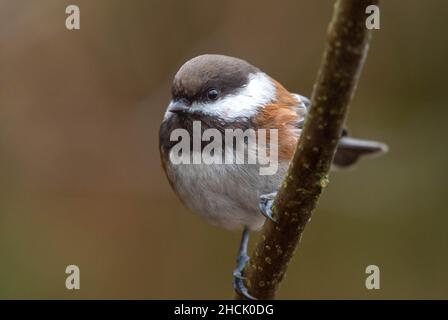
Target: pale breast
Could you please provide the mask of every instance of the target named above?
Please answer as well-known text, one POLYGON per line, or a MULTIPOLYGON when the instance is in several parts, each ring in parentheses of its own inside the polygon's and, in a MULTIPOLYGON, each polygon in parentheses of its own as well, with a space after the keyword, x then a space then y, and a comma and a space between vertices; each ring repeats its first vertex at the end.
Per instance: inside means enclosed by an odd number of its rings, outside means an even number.
POLYGON ((199 214, 211 223, 227 229, 236 229, 247 225, 251 229, 259 229, 265 221, 258 208, 260 195, 275 192, 282 179, 286 168, 286 164, 280 164, 277 174, 269 176, 259 174, 259 165, 235 164, 184 164, 174 165, 170 163, 167 167, 167 174, 176 192, 183 202, 193 211, 199 214))

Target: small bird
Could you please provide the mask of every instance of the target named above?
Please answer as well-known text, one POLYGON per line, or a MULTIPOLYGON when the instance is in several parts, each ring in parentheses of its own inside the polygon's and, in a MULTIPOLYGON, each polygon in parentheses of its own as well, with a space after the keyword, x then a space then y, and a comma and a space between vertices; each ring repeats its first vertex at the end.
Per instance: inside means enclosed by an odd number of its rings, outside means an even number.
MULTIPOLYGON (((289 92, 276 80, 244 60, 223 55, 205 54, 196 57, 186 62, 176 73, 172 86, 172 99, 168 106, 159 131, 159 138, 162 166, 174 191, 186 206, 213 224, 230 230, 243 229, 243 235, 238 253, 236 269, 233 274, 233 285, 236 291, 249 299, 253 299, 245 286, 242 272, 248 260, 247 247, 250 231, 260 229, 267 218, 272 219, 271 206, 277 190, 282 181, 294 152, 311 102, 303 96, 289 92), (224 134, 228 129, 245 130, 276 129, 278 133, 278 141, 269 141, 266 148, 271 149, 275 143, 278 156, 278 169, 275 174, 263 175, 259 171, 261 164, 235 163, 175 163, 172 158, 176 143, 170 134, 178 128, 194 135, 194 121, 201 123, 201 133, 208 129, 213 129, 224 134)), ((387 151, 387 146, 382 143, 348 137, 347 130, 344 130, 335 155, 332 168, 346 168, 356 163, 359 158, 365 155, 377 155, 387 151)), ((206 143, 202 141, 199 149, 195 149, 190 140, 190 155, 203 151, 206 143)), ((247 141, 243 140, 242 144, 247 148, 247 141)))

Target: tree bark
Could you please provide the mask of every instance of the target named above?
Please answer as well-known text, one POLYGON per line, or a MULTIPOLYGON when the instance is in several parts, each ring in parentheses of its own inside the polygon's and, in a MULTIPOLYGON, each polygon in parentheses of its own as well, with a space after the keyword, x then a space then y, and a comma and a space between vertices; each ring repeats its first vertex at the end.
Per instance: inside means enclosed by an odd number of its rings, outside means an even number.
MULTIPOLYGON (((273 299, 286 272, 289 263, 299 242, 306 225, 310 220, 322 191, 329 184, 328 174, 348 111, 348 106, 355 90, 368 49, 371 33, 366 27, 366 7, 370 5, 378 5, 379 0, 339 0, 335 3, 333 15, 327 33, 327 43, 311 98, 311 106, 293 158, 273 205, 274 216, 277 222, 267 221, 262 229, 260 239, 256 245, 244 273, 249 293, 258 299, 273 299)), ((237 294, 236 299, 244 298, 237 294)))

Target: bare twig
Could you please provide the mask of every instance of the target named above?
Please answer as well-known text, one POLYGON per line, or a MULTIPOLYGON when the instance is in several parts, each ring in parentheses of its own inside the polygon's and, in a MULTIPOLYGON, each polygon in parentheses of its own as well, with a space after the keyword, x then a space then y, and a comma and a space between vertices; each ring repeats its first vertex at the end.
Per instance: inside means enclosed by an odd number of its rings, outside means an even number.
POLYGON ((247 286, 251 295, 259 299, 273 299, 285 274, 287 267, 307 223, 310 219, 322 191, 329 183, 328 174, 348 110, 348 106, 356 87, 369 45, 370 34, 365 25, 366 15, 365 10, 368 5, 377 5, 379 0, 338 0, 335 4, 333 16, 327 32, 327 44, 313 92, 311 105, 299 143, 273 207, 277 223, 267 221, 262 230, 261 237, 255 248, 245 272, 247 286))

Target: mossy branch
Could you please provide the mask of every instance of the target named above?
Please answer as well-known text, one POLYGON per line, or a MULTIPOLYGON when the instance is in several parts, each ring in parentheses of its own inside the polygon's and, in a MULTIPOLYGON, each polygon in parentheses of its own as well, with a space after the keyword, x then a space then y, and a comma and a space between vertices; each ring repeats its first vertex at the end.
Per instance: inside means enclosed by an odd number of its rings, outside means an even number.
POLYGON ((327 43, 312 95, 310 109, 297 148, 282 185, 274 202, 273 211, 277 223, 267 221, 262 229, 260 239, 256 245, 244 273, 250 294, 259 299, 273 299, 306 226, 312 215, 322 191, 329 183, 328 174, 332 162, 348 111, 348 106, 355 90, 369 46, 370 32, 364 25, 367 17, 365 10, 368 5, 377 5, 379 0, 339 0, 335 3, 333 16, 327 32, 327 43))

